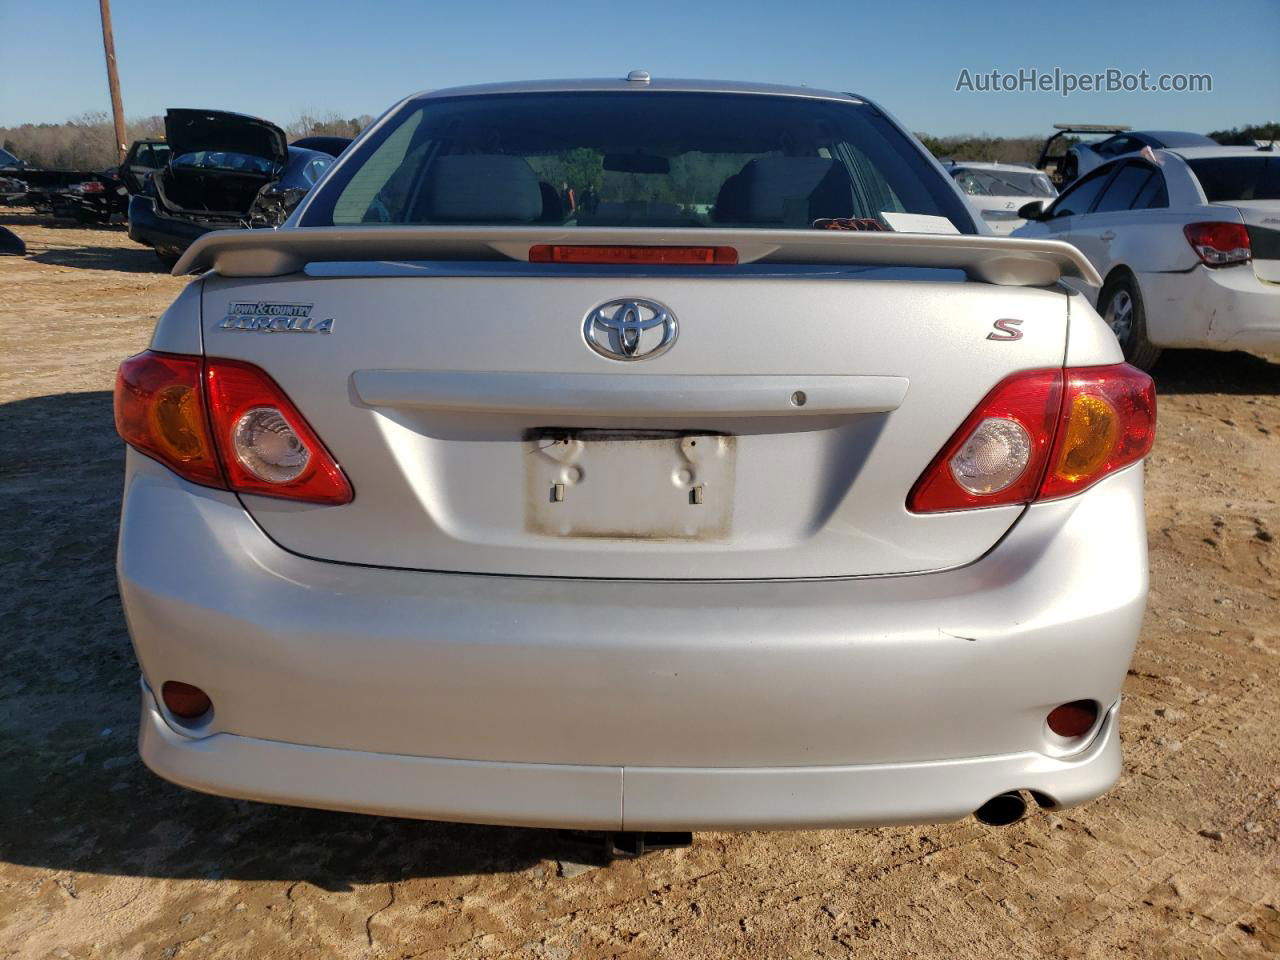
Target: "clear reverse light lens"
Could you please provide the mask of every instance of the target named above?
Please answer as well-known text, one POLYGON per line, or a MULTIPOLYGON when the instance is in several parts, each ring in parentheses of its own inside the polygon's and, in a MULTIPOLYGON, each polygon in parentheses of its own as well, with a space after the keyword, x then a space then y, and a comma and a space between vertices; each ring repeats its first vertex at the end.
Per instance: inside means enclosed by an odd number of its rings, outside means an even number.
POLYGON ((950 470, 957 483, 968 492, 975 495, 993 494, 1005 489, 1015 482, 1027 467, 1032 451, 1031 439, 1026 429, 1017 421, 1005 418, 985 418, 974 430, 950 462, 950 470))
POLYGON ((305 469, 310 459, 310 452, 278 409, 271 407, 258 407, 248 411, 239 418, 233 430, 233 443, 237 458, 244 467, 264 482, 284 484, 295 480, 305 469))

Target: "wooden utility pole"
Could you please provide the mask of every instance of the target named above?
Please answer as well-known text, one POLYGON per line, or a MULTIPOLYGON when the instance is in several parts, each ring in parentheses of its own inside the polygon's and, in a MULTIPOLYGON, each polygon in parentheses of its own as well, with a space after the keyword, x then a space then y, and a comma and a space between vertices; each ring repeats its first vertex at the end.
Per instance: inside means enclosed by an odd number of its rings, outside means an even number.
POLYGON ((104 49, 112 109, 117 157, 118 161, 123 162, 128 146, 124 115, 120 90, 110 10, 109 0, 99 0, 104 49))

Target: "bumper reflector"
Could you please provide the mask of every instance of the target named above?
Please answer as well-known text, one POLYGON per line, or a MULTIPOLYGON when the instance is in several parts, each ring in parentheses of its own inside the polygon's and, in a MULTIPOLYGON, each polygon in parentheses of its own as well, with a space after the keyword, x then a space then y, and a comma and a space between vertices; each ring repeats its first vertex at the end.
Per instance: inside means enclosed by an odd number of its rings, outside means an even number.
POLYGON ((205 692, 196 686, 176 681, 166 681, 162 687, 161 695, 167 709, 176 716, 185 719, 192 719, 202 716, 212 708, 211 700, 205 692))
POLYGON ((1047 714, 1047 724, 1052 732, 1064 738, 1078 738, 1089 732, 1097 721, 1098 713, 1098 704, 1091 700, 1081 700, 1060 705, 1047 714))

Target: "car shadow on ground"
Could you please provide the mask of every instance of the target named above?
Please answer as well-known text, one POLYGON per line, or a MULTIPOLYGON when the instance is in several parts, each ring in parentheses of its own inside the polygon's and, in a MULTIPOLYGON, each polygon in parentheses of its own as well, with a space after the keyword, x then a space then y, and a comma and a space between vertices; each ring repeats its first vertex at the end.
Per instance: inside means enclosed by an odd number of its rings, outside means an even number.
POLYGON ((6 504, 7 521, 0 528, 0 573, 7 585, 0 602, 0 768, 0 858, 50 870, 157 877, 305 881, 330 890, 407 878, 521 871, 548 859, 601 864, 601 847, 577 842, 554 831, 459 825, 304 810, 201 795, 167 783, 148 772, 137 757, 138 672, 126 632, 114 574, 114 552, 124 455, 113 429, 110 394, 100 391, 37 397, 0 405, 0 495, 6 504))
POLYGON ((136 273, 169 273, 169 268, 164 265, 150 248, 141 247, 133 248, 110 246, 83 246, 50 248, 29 255, 30 260, 54 266, 136 273))
POLYGON ((124 233, 127 229, 127 224, 123 222, 107 224, 82 222, 72 217, 55 216, 51 213, 22 208, 16 210, 0 207, 0 224, 11 227, 20 226, 36 226, 49 229, 95 230, 113 233, 124 233))
POLYGON ((1211 394, 1280 395, 1280 364, 1246 352, 1222 352, 1202 350, 1166 350, 1152 371, 1159 394, 1211 394))

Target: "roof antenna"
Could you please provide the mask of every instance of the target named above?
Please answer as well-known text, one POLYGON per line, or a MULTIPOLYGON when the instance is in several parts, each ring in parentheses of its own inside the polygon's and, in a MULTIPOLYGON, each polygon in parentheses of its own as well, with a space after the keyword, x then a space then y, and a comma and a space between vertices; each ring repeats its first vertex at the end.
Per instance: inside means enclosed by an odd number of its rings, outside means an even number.
POLYGON ((627 74, 626 79, 629 82, 648 84, 651 80, 651 76, 648 71, 640 70, 632 70, 627 74))

